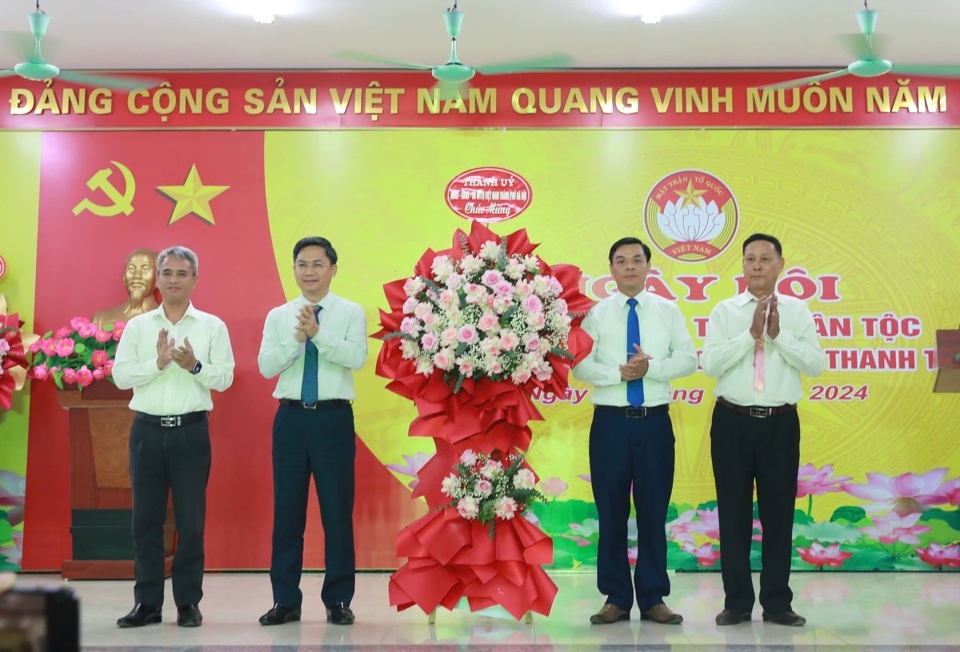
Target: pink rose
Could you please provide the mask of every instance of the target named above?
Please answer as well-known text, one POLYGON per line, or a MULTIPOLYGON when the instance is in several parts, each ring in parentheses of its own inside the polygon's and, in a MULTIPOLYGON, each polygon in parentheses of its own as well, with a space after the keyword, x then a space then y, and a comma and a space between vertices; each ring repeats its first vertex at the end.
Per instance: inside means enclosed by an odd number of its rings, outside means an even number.
POLYGON ((117 342, 119 342, 125 329, 125 325, 121 322, 118 322, 114 327, 112 334, 112 339, 117 342))
POLYGON ((439 342, 437 336, 433 333, 427 332, 421 339, 421 343, 424 349, 429 350, 436 348, 439 342))
POLYGON ((463 343, 470 344, 477 339, 478 335, 477 330, 473 326, 468 324, 460 328, 458 335, 458 340, 463 343))
POLYGON ((446 350, 442 350, 434 355, 433 360, 434 364, 436 367, 445 371, 450 370, 453 366, 455 359, 453 354, 446 350))
POLYGON ((483 313, 478 322, 478 328, 483 331, 488 333, 499 329, 499 319, 497 315, 492 312, 488 311, 483 313))
POLYGON ((412 314, 419 303, 418 299, 414 296, 407 298, 402 307, 402 312, 405 314, 412 314))
POLYGON ((62 327, 55 332, 54 337, 58 339, 61 339, 69 336, 73 331, 70 327, 62 327))
POLYGON ((105 378, 106 377, 102 368, 98 368, 93 371, 93 378, 97 380, 101 380, 105 378))
POLYGON ((109 359, 109 354, 104 350, 95 350, 91 355, 91 361, 95 368, 99 368, 103 366, 109 359))
POLYGON ((79 330, 81 326, 85 324, 90 323, 90 319, 80 316, 72 318, 69 324, 74 331, 79 330))
POLYGON ((519 338, 513 331, 505 330, 500 333, 501 346, 504 351, 511 351, 519 345, 519 338))
POLYGON ((458 338, 458 334, 457 329, 451 327, 444 330, 441 334, 441 340, 443 344, 447 345, 451 345, 456 343, 458 338))
POLYGON ((91 371, 84 364, 76 373, 76 379, 78 384, 82 387, 87 387, 92 383, 93 379, 93 375, 91 371))
POLYGON ((55 354, 62 357, 65 357, 73 354, 75 347, 75 343, 73 339, 69 338, 63 338, 56 341, 54 349, 55 354))
POLYGON ((115 364, 113 360, 108 360, 102 368, 105 376, 110 378, 112 375, 112 370, 115 364))
POLYGON ((86 323, 81 326, 78 330, 78 335, 82 338, 87 338, 92 337, 96 335, 99 329, 97 325, 92 323, 86 323))
POLYGON ((488 270, 482 275, 481 279, 483 284, 489 287, 493 287, 499 283, 503 278, 502 274, 497 270, 488 270))
POLYGON ((509 295, 513 294, 513 288, 512 284, 507 281, 499 281, 493 288, 495 293, 502 296, 509 295))
POLYGON ((551 276, 549 281, 550 293, 551 295, 558 296, 562 294, 563 290, 562 285, 557 278, 551 276))
POLYGON ((521 384, 525 383, 530 380, 531 376, 531 372, 527 370, 521 371, 515 371, 512 376, 513 380, 515 384, 521 384))
POLYGON ((499 374, 503 372, 502 365, 498 362, 494 362, 490 367, 490 372, 493 374, 499 374))
POLYGON ((436 320, 436 315, 432 312, 428 314, 423 318, 423 323, 424 327, 428 329, 432 327, 436 320))
POLYGON ((459 298, 457 292, 447 289, 440 292, 438 303, 441 308, 448 311, 455 306, 459 304, 459 298))
POLYGON ((55 346, 56 344, 56 340, 52 338, 50 339, 45 339, 41 341, 41 349, 44 354, 50 357, 57 355, 55 346))
POLYGON ((460 459, 460 463, 468 467, 471 467, 477 463, 478 457, 476 453, 471 449, 466 449, 461 455, 460 459))
POLYGON ((432 307, 428 302, 422 302, 418 303, 414 309, 413 313, 416 318, 422 321, 427 315, 432 313, 432 307))
POLYGON ((409 297, 414 297, 424 290, 425 285, 419 277, 414 277, 406 280, 404 284, 404 292, 409 297))
POLYGON ((457 511, 462 518, 469 520, 475 519, 479 513, 479 505, 475 498, 471 496, 466 496, 459 501, 457 505, 457 511))
POLYGON ((540 345, 540 340, 538 336, 534 335, 530 335, 525 342, 525 346, 527 350, 533 352, 537 351, 540 345))
POLYGON ((126 322, 124 321, 118 321, 114 323, 114 330, 118 329, 122 329, 126 327, 126 322))
POLYGON ((61 379, 64 383, 73 384, 77 382, 77 375, 76 371, 71 368, 68 368, 63 371, 61 379))
POLYGON ((41 349, 43 342, 42 338, 35 341, 28 347, 30 352, 34 353, 38 353, 41 349))
POLYGON ((40 380, 44 380, 49 377, 49 373, 47 368, 43 363, 32 368, 31 374, 34 379, 40 380))
POLYGON ((420 329, 418 320, 412 317, 407 317, 401 322, 400 331, 405 334, 410 335, 418 334, 420 329))
POLYGON ((531 296, 533 293, 533 286, 529 282, 525 281, 519 281, 515 287, 515 292, 518 297, 525 298, 531 296))
POLYGON ((508 520, 513 519, 518 510, 518 506, 514 498, 504 496, 497 501, 495 508, 495 515, 501 519, 508 520))
POLYGON ((474 367, 473 363, 468 360, 463 360, 459 366, 459 371, 461 375, 466 376, 472 376, 474 371, 474 367))
POLYGON ((543 304, 540 298, 535 295, 531 295, 525 299, 524 306, 528 312, 533 313, 538 313, 542 312, 543 308, 543 304))
POLYGON ((476 489, 482 496, 487 497, 492 493, 493 488, 492 483, 488 480, 484 479, 477 482, 476 489))
POLYGON ((97 341, 102 343, 110 341, 113 338, 112 333, 102 329, 96 331, 95 338, 97 341))
POLYGON ((463 282, 463 277, 459 274, 454 273, 449 276, 446 281, 446 285, 451 289, 456 290, 460 288, 463 282))

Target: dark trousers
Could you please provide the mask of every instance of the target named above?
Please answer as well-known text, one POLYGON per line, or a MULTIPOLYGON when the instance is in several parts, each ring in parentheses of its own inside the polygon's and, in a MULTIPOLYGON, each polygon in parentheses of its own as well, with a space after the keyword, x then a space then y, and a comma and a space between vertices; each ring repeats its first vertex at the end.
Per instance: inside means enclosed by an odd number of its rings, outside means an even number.
POLYGON ((303 564, 303 554, 310 476, 313 475, 318 497, 325 540, 325 576, 321 594, 322 601, 328 608, 341 602, 350 605, 355 589, 355 559, 353 525, 356 444, 353 413, 351 406, 311 410, 281 405, 276 414, 273 427, 274 521, 272 541, 271 579, 275 603, 298 609, 303 601, 299 586, 303 564))
POLYGON ((628 611, 633 607, 635 586, 637 604, 641 611, 646 611, 658 604, 671 592, 667 571, 665 521, 673 484, 675 457, 673 429, 668 412, 637 419, 595 410, 589 441, 591 481, 599 518, 599 544, 597 564, 598 591, 607 596, 607 602, 628 611), (638 551, 633 583, 631 579, 627 545, 631 482, 638 534, 638 551))
POLYGON ((135 602, 160 607, 164 600, 164 560, 163 526, 166 519, 168 496, 172 495, 177 541, 172 567, 173 594, 177 606, 199 604, 203 594, 202 583, 204 568, 204 535, 206 504, 206 490, 211 464, 211 451, 207 420, 171 428, 135 419, 131 429, 129 445, 130 474, 133 500, 132 529, 135 559, 135 602))
POLYGON ((721 566, 726 608, 751 612, 755 601, 750 562, 750 552, 753 529, 753 489, 755 481, 760 522, 762 526, 762 570, 760 576, 760 604, 767 613, 777 614, 792 610, 792 592, 789 586, 798 469, 800 458, 800 431, 798 415, 795 410, 764 418, 754 418, 718 404, 714 409, 711 430, 711 448, 717 495, 722 558, 721 566))

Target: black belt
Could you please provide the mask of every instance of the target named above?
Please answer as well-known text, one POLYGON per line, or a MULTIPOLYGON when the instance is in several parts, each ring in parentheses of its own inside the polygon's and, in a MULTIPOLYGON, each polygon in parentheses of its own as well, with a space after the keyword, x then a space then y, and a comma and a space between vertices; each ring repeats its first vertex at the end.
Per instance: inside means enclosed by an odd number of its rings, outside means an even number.
POLYGON ((665 413, 669 412, 669 404, 648 407, 642 407, 636 408, 628 406, 618 406, 596 405, 594 410, 615 414, 629 418, 643 418, 654 414, 665 413))
POLYGON ((757 418, 765 418, 779 414, 797 410, 797 404, 787 404, 780 406, 773 407, 757 406, 742 406, 734 404, 722 397, 717 397, 717 403, 731 410, 757 418))
POLYGON ((208 413, 205 411, 198 411, 180 415, 162 416, 149 415, 141 412, 136 412, 135 419, 164 427, 178 427, 200 422, 206 420, 208 413))
POLYGON ((280 399, 280 404, 284 406, 313 410, 318 409, 328 409, 341 408, 350 406, 351 402, 345 399, 336 399, 317 401, 311 404, 298 400, 284 399, 280 399))

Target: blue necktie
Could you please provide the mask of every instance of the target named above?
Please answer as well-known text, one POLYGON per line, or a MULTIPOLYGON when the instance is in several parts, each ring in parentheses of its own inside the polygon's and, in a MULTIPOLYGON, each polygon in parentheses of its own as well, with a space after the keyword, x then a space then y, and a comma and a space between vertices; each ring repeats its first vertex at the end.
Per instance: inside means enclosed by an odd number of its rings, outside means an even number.
MULTIPOLYGON (((301 401, 308 404, 314 404, 318 399, 318 350, 315 344, 308 337, 306 344, 301 392, 301 401)), ((317 305, 313 307, 315 317, 318 321, 321 306, 317 305)))
MULTIPOLYGON (((627 302, 630 307, 627 323, 627 362, 636 352, 633 345, 640 346, 640 335, 639 318, 636 309, 638 301, 634 298, 629 298, 627 302)), ((627 382, 627 394, 628 402, 635 408, 641 407, 644 401, 643 379, 627 382)))

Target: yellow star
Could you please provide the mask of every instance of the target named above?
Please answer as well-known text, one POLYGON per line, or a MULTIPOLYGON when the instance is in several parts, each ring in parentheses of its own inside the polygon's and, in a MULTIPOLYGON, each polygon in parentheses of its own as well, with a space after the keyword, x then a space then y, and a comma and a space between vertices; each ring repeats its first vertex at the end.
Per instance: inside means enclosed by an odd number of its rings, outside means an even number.
POLYGON ((185 183, 181 186, 159 186, 157 190, 177 202, 168 225, 172 224, 191 213, 211 224, 215 224, 210 204, 211 200, 229 188, 229 186, 203 186, 195 164, 191 168, 185 183))
POLYGON ((685 191, 673 191, 685 200, 684 201, 681 207, 682 208, 691 203, 697 205, 697 198, 706 193, 707 189, 695 190, 692 181, 689 181, 685 191))

